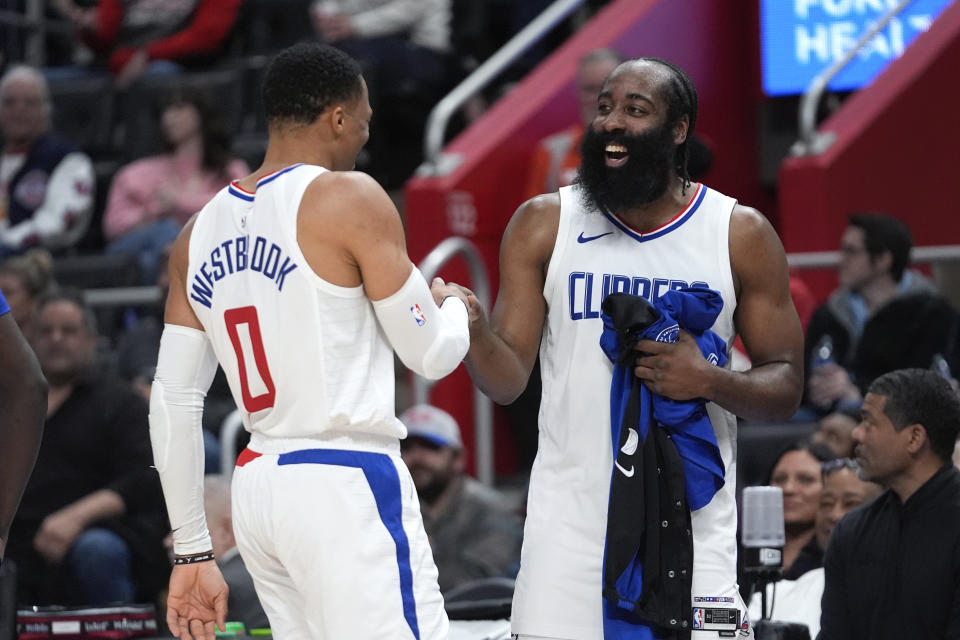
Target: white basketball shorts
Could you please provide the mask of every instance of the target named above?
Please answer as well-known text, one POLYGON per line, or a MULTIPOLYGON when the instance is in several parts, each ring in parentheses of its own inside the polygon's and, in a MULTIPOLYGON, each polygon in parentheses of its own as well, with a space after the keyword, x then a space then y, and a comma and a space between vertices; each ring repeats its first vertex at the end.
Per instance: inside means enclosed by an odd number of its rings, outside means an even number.
POLYGON ((232 480, 233 525, 238 546, 275 635, 280 640, 356 639, 394 639, 439 640, 448 636, 448 623, 437 581, 437 571, 423 526, 415 488, 406 467, 398 454, 338 449, 302 449, 279 453, 257 453, 248 449, 240 455, 232 480))

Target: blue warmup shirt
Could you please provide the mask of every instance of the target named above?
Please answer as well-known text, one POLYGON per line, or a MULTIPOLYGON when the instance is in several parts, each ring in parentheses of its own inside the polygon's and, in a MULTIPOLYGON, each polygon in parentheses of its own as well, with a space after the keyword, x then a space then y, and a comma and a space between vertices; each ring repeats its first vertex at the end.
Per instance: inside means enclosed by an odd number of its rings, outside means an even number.
POLYGON ((604 330, 599 344, 614 365, 611 387, 611 429, 615 445, 604 559, 604 640, 664 637, 668 633, 689 637, 691 612, 690 595, 693 563, 690 512, 707 505, 724 483, 725 469, 703 399, 678 402, 651 392, 632 372, 638 355, 633 346, 641 339, 676 342, 680 328, 692 336, 706 359, 719 367, 727 363, 725 342, 710 330, 724 305, 719 293, 702 287, 667 292, 652 304, 642 298, 616 292, 603 301, 604 330))
POLYGON ((10 311, 10 308, 1 291, 0 293, 0 315, 4 315, 10 311))

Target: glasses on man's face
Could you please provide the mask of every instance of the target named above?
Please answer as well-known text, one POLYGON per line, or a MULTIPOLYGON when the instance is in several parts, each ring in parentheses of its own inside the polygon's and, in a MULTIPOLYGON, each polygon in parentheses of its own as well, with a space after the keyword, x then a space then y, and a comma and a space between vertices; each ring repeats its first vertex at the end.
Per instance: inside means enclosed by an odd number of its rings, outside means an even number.
POLYGON ((854 459, 848 458, 838 458, 836 459, 827 461, 822 463, 821 467, 822 475, 825 477, 843 468, 849 469, 855 473, 857 472, 859 467, 854 459))

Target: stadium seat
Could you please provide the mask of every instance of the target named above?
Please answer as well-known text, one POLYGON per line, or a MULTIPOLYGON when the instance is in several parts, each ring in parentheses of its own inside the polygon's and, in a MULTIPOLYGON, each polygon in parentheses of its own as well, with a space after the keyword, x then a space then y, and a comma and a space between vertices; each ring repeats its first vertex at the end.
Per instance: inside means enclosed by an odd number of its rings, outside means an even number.
POLYGON ((457 586, 445 594, 444 599, 446 612, 451 620, 493 620, 510 617, 513 593, 515 583, 513 579, 502 577, 488 577, 474 580, 457 586))
POLYGON ((98 77, 82 77, 66 79, 59 79, 50 83, 50 93, 53 106, 53 128, 58 134, 80 146, 93 157, 112 148, 114 143, 113 139, 114 97, 111 78, 105 75, 98 77))
POLYGON ((778 454, 789 444, 809 437, 817 428, 817 422, 790 422, 774 423, 742 421, 738 428, 737 465, 737 480, 738 496, 744 486, 765 485, 767 482, 767 476, 778 454))

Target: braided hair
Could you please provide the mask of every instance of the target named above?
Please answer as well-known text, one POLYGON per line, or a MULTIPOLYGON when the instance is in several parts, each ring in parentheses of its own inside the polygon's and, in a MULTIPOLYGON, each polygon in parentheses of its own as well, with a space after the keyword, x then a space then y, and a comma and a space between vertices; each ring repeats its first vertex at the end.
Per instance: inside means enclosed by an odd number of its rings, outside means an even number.
POLYGON ((637 57, 630 62, 647 62, 657 64, 667 69, 671 75, 666 88, 666 95, 668 107, 667 116, 668 123, 671 127, 678 123, 682 116, 686 115, 689 122, 686 139, 676 148, 675 163, 675 168, 682 179, 684 192, 691 182, 688 168, 689 152, 689 142, 696 123, 698 112, 698 97, 694 83, 684 70, 670 61, 656 57, 637 57))

